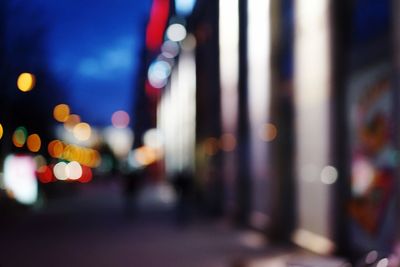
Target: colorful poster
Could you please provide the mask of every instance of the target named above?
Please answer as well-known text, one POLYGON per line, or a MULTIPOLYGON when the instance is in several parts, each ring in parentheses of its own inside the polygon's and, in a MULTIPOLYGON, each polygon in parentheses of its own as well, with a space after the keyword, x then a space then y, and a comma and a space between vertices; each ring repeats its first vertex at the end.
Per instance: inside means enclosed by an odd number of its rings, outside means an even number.
POLYGON ((353 246, 358 252, 367 251, 372 249, 381 250, 389 249, 392 240, 394 227, 391 222, 390 218, 395 215, 394 207, 396 152, 394 144, 393 93, 390 74, 390 65, 382 64, 363 70, 350 81, 348 103, 348 124, 350 148, 351 199, 348 204, 348 210, 351 220, 351 230, 353 246))

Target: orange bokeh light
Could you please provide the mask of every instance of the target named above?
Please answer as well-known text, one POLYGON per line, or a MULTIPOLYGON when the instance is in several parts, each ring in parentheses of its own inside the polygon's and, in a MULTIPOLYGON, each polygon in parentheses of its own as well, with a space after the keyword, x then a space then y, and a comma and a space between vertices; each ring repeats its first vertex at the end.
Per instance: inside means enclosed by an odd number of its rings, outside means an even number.
POLYGON ((222 135, 220 139, 220 144, 221 150, 226 151, 224 152, 229 152, 233 151, 236 147, 237 143, 236 138, 233 134, 227 133, 226 133, 222 135))
POLYGON ((70 109, 68 105, 64 104, 60 104, 56 106, 55 107, 53 111, 53 115, 54 119, 60 122, 66 122, 70 114, 70 109))
POLYGON ((137 162, 143 166, 149 165, 156 161, 157 159, 157 154, 152 148, 145 146, 144 146, 137 148, 135 151, 135 158, 137 162))
POLYGON ((270 123, 269 123, 262 125, 262 126, 259 131, 259 135, 260 139, 266 142, 268 142, 272 141, 276 138, 277 134, 277 129, 275 125, 270 123))
POLYGON ((27 140, 27 145, 28 149, 32 152, 38 152, 40 150, 41 146, 41 140, 38 134, 30 134, 27 140))
POLYGON ((205 153, 209 156, 211 156, 215 155, 218 151, 219 147, 219 144, 217 138, 211 137, 206 139, 203 145, 204 145, 204 149, 205 153))
POLYGON ((52 140, 48 145, 48 151, 51 157, 55 158, 59 158, 63 155, 64 149, 64 144, 59 140, 52 140))

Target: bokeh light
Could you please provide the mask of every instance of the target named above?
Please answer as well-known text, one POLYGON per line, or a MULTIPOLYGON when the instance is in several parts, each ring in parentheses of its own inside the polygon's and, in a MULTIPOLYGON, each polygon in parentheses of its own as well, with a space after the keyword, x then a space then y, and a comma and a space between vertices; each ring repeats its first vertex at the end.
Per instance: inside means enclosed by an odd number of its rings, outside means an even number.
POLYGON ((23 73, 19 75, 17 82, 17 86, 19 90, 23 92, 27 92, 33 89, 35 85, 36 81, 35 77, 33 74, 29 73, 23 73))
POLYGON ((321 179, 322 183, 329 185, 335 183, 338 177, 338 172, 335 167, 329 166, 325 166, 322 170, 321 175, 321 179))
POLYGON ((194 51, 195 48, 197 44, 197 41, 194 35, 189 33, 183 41, 181 45, 182 50, 187 51, 194 51))
POLYGON ((73 133, 75 138, 80 141, 84 141, 88 140, 91 136, 91 128, 89 124, 87 123, 79 123, 75 125, 73 129, 73 133))
POLYGON ((4 162, 4 181, 5 189, 19 202, 23 204, 33 204, 36 202, 38 195, 38 190, 37 179, 35 174, 36 168, 35 163, 32 156, 24 155, 8 155, 4 162))
POLYGON ((388 267, 389 265, 389 260, 386 258, 384 258, 380 260, 379 261, 376 266, 379 267, 388 267))
POLYGON ((54 166, 53 170, 54 176, 59 180, 66 180, 68 178, 67 167, 67 163, 63 162, 59 162, 54 166))
POLYGON ((0 140, 3 136, 3 134, 4 132, 2 124, 0 124, 0 140))
POLYGON ((137 148, 134 152, 134 156, 136 160, 136 162, 143 166, 149 165, 156 161, 157 159, 157 155, 155 151, 151 148, 146 146, 144 146, 137 148))
POLYGON ((236 147, 237 143, 236 139, 234 135, 229 133, 226 133, 222 135, 220 139, 220 144, 221 150, 226 151, 224 152, 229 152, 233 151, 236 147))
POLYGON ((52 182, 54 178, 53 173, 50 166, 45 165, 38 168, 36 173, 38 178, 40 182, 44 183, 48 183, 52 182))
POLYGON ((60 104, 56 106, 55 106, 53 110, 53 115, 54 119, 60 122, 66 122, 69 117, 70 113, 70 108, 68 105, 64 104, 60 104))
POLYGON ((205 153, 209 156, 213 156, 214 155, 218 152, 219 148, 219 144, 218 139, 213 137, 210 137, 206 139, 203 145, 204 145, 204 149, 205 153))
POLYGON ((59 140, 52 140, 48 145, 48 151, 50 156, 54 158, 60 158, 62 155, 64 151, 64 144, 59 140))
POLYGON ((34 160, 36 164, 36 175, 39 181, 43 183, 48 183, 52 181, 53 179, 53 175, 52 170, 48 165, 47 167, 47 162, 45 158, 41 155, 38 155, 34 157, 34 160))
POLYGON ((21 147, 25 144, 27 137, 27 132, 26 128, 21 126, 22 127, 18 127, 14 132, 12 138, 13 144, 17 147, 21 147))
POLYGON ((79 182, 84 183, 88 183, 92 180, 92 176, 93 177, 91 168, 90 168, 86 166, 81 166, 82 168, 82 175, 78 180, 79 182))
POLYGON ((171 74, 171 66, 165 61, 161 60, 157 60, 150 65, 148 72, 148 78, 150 85, 154 87, 155 88, 161 88, 165 86, 167 84, 169 75, 171 74))
POLYGON ((122 110, 121 110, 114 112, 112 115, 111 122, 112 120, 112 125, 117 128, 125 128, 129 125, 130 119, 130 117, 128 113, 122 110))
POLYGON ((179 52, 179 45, 175 42, 168 40, 164 42, 161 48, 162 54, 165 58, 173 58, 177 56, 179 52))
POLYGON ((171 24, 167 29, 166 34, 169 40, 176 42, 182 41, 186 37, 187 33, 186 29, 182 24, 174 23, 175 24, 171 24))
POLYGON ((76 161, 71 161, 73 162, 68 163, 66 167, 67 176, 69 179, 76 180, 81 178, 82 174, 82 168, 80 164, 76 161))
POLYGON ((275 125, 270 123, 269 123, 262 125, 262 126, 259 131, 259 135, 260 139, 266 142, 268 142, 272 141, 276 138, 277 134, 277 129, 275 125))
POLYGON ((38 152, 40 150, 41 146, 41 140, 39 135, 37 134, 32 134, 28 136, 27 141, 27 145, 28 149, 32 152, 38 152))
POLYGON ((133 131, 129 128, 122 128, 108 127, 103 131, 104 138, 106 142, 117 157, 121 159, 125 158, 128 155, 131 148, 134 140, 134 136, 133 131))
POLYGON ((370 251, 367 255, 365 259, 365 263, 369 265, 369 264, 373 264, 378 258, 378 252, 375 250, 371 250, 373 251, 370 251))
POLYGON ((69 131, 73 131, 73 130, 75 126, 76 125, 81 122, 81 119, 79 115, 74 114, 70 114, 66 120, 65 119, 64 125, 65 129, 69 131))
POLYGON ((143 139, 144 146, 145 145, 154 149, 158 149, 162 148, 163 142, 162 134, 161 133, 159 129, 155 128, 147 130, 144 134, 143 139))
POLYGON ((37 169, 45 165, 47 165, 47 162, 45 157, 41 155, 36 155, 34 158, 35 164, 36 162, 36 167, 37 169))
POLYGON ((191 14, 196 3, 196 0, 175 0, 175 5, 176 13, 180 16, 186 16, 191 14))
POLYGON ((367 192, 374 180, 375 174, 376 176, 376 171, 373 166, 367 159, 359 157, 359 158, 355 159, 352 165, 352 193, 358 196, 364 195, 367 192))
POLYGON ((48 144, 48 149, 49 153, 52 157, 64 160, 71 161, 76 161, 81 164, 91 167, 96 167, 100 165, 101 161, 101 157, 99 152, 93 149, 81 147, 79 146, 70 144, 66 145, 62 142, 58 140, 54 140, 48 144))

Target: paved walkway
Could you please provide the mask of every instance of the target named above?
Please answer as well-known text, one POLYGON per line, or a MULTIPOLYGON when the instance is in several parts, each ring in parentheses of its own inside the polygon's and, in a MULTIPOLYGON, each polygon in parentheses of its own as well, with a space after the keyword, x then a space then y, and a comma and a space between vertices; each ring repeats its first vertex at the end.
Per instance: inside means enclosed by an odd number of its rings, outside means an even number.
POLYGON ((178 227, 174 222, 169 204, 157 206, 153 200, 153 205, 146 210, 146 205, 142 205, 142 209, 136 219, 128 220, 123 216, 121 200, 118 188, 111 186, 97 186, 88 188, 73 196, 51 201, 45 208, 27 216, 6 222, 0 231, 0 266, 8 267, 19 266, 23 267, 36 266, 46 267, 81 266, 126 266, 149 267, 213 267, 244 266, 239 263, 253 259, 282 253, 284 249, 269 247, 263 238, 255 233, 239 231, 234 229, 222 221, 197 221, 182 228, 178 227))

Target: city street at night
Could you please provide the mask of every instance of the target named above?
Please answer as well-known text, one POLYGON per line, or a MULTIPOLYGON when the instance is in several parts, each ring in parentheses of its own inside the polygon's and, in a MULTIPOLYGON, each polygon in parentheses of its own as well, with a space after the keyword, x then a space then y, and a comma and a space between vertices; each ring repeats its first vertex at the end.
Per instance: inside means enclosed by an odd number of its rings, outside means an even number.
POLYGON ((400 0, 45 0, 0 0, 0 267, 337 267, 400 267, 400 69, 400 0))

